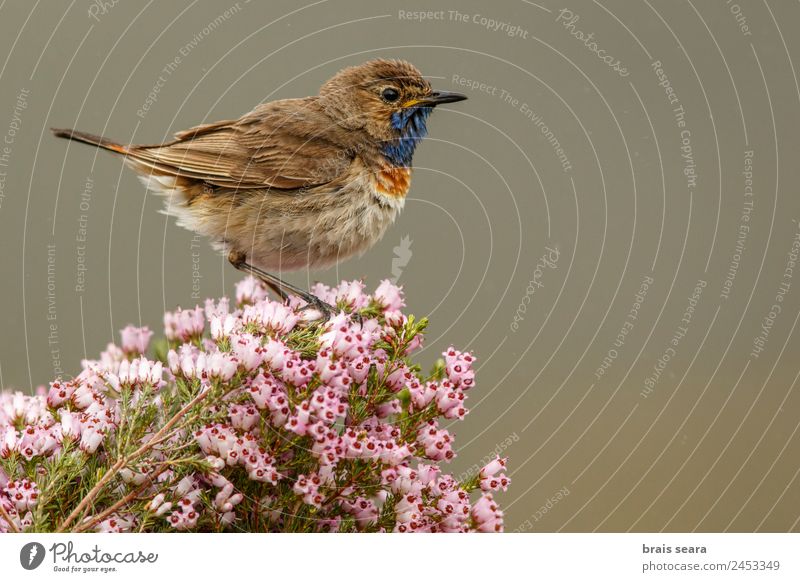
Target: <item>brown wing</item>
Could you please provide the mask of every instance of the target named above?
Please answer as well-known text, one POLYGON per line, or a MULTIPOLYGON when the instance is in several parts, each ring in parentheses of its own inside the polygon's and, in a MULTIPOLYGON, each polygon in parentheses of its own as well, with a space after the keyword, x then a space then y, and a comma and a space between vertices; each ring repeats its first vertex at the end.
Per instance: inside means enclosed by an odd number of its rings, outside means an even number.
POLYGON ((156 146, 136 146, 128 149, 128 156, 137 162, 158 172, 195 179, 230 189, 249 189, 270 187, 280 189, 300 189, 329 183, 345 173, 354 157, 340 139, 341 131, 318 106, 314 97, 273 102, 261 105, 237 121, 224 121, 201 126, 176 134, 176 141, 156 146))

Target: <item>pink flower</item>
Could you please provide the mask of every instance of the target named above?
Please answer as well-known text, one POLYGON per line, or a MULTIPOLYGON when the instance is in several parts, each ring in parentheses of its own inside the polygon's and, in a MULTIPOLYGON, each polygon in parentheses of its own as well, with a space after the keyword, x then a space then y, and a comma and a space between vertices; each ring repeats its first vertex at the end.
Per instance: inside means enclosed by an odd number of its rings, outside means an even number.
POLYGON ((242 320, 247 323, 255 323, 266 333, 286 334, 295 328, 300 319, 293 309, 283 304, 268 300, 264 300, 251 305, 244 306, 242 320))
POLYGON ((438 424, 435 420, 431 420, 419 430, 417 440, 423 447, 427 458, 436 461, 452 459, 455 455, 452 449, 452 438, 447 430, 443 429, 438 429, 438 424))
POLYGON ((417 334, 409 341, 405 351, 405 355, 409 355, 416 351, 422 347, 424 340, 424 336, 421 334, 417 334))
POLYGON ((407 318, 402 312, 398 311, 384 311, 384 318, 387 324, 391 327, 395 329, 399 329, 403 327, 407 322, 407 318))
POLYGON ((479 481, 479 484, 482 491, 494 491, 501 490, 506 491, 509 484, 510 484, 510 480, 506 475, 502 473, 496 476, 484 478, 479 481))
POLYGON ((194 338, 199 338, 203 332, 205 325, 204 311, 199 306, 191 310, 185 310, 179 309, 174 312, 165 312, 164 319, 165 334, 169 340, 178 340, 186 342, 194 338))
POLYGON ((467 526, 467 522, 470 516, 470 509, 469 498, 463 491, 457 490, 450 490, 442 495, 436 503, 436 508, 439 510, 441 517, 439 524, 441 531, 450 532, 455 532, 468 531, 467 526))
POLYGON ((409 371, 404 363, 393 369, 386 379, 386 383, 390 390, 394 392, 398 392, 404 388, 409 387, 410 390, 413 382, 419 383, 419 381, 414 374, 409 371))
POLYGON ((47 427, 39 425, 33 426, 28 424, 19 434, 19 438, 16 444, 16 449, 26 460, 30 460, 34 457, 44 457, 49 456, 60 448, 60 438, 58 427, 53 425, 47 427))
POLYGON ((312 361, 304 361, 297 354, 293 353, 285 359, 280 370, 280 375, 283 380, 297 387, 303 387, 307 385, 315 370, 315 363, 312 361))
POLYGON ((376 416, 381 419, 384 419, 394 414, 399 414, 401 411, 401 407, 399 399, 393 399, 381 404, 376 407, 376 416))
POLYGON ((234 493, 234 484, 226 480, 214 499, 214 506, 220 513, 227 514, 232 512, 234 507, 242 501, 244 497, 241 493, 234 493))
POLYGON ((61 434, 64 439, 76 440, 76 439, 80 438, 81 430, 81 424, 75 413, 65 409, 60 409, 61 430, 61 434))
POLYGON ((479 500, 472 508, 471 515, 478 532, 503 532, 503 513, 495 503, 491 493, 484 493, 479 500))
POLYGON ((164 504, 165 500, 165 493, 160 493, 156 495, 148 506, 151 511, 156 511, 160 506, 164 504))
POLYGON ((181 362, 180 357, 175 350, 170 350, 167 355, 167 359, 168 365, 170 372, 174 375, 181 373, 181 362))
POLYGON ((227 315, 223 316, 215 316, 210 319, 210 331, 212 339, 219 341, 224 338, 230 336, 237 325, 237 320, 231 315, 227 315))
POLYGON ((34 508, 38 502, 39 490, 36 483, 27 479, 21 479, 23 480, 9 481, 3 489, 18 513, 21 513, 34 508))
POLYGON ((412 529, 417 529, 419 522, 422 520, 425 507, 421 500, 420 496, 416 494, 409 494, 403 496, 395 505, 395 515, 397 522, 395 531, 404 533, 412 529))
MULTIPOLYGON (((125 354, 121 348, 112 343, 108 343, 105 351, 100 354, 100 358, 98 362, 101 368, 108 370, 115 369, 118 363, 125 359, 125 354)), ((88 367, 88 362, 83 361, 84 368, 88 367)))
POLYGON ((265 376, 260 374, 253 381, 248 391, 249 395, 260 410, 269 409, 271 413, 271 419, 274 426, 282 426, 286 421, 290 412, 289 403, 285 390, 281 382, 271 375, 265 376))
POLYGON ((330 348, 333 354, 349 361, 369 353, 372 345, 377 338, 372 329, 368 326, 351 322, 348 316, 342 313, 331 318, 325 325, 326 332, 320 336, 320 343, 323 348, 330 348))
POLYGON ((435 465, 427 465, 419 462, 417 473, 420 481, 422 485, 427 486, 435 482, 441 473, 439 466, 435 465))
POLYGON ((16 452, 18 444, 17 431, 11 426, 6 426, 2 444, 0 444, 0 457, 5 459, 10 457, 12 453, 16 452))
POLYGON ((183 530, 193 529, 197 524, 200 514, 195 508, 193 502, 190 498, 187 497, 180 500, 177 505, 177 509, 168 516, 167 520, 173 528, 180 531, 183 530))
POLYGON ((47 396, 47 405, 54 408, 62 405, 65 402, 70 399, 75 390, 75 384, 71 382, 63 382, 59 380, 50 383, 50 389, 47 396))
POLYGON ((402 288, 395 285, 388 280, 383 280, 379 285, 373 295, 376 302, 383 307, 384 312, 391 312, 398 313, 405 305, 402 288))
POLYGON ((70 400, 78 409, 85 409, 92 405, 98 395, 90 388, 88 384, 82 383, 76 387, 70 400))
POLYGON ((110 344, 97 360, 83 360, 81 373, 69 381, 58 379, 32 396, 21 392, 0 392, 0 502, 8 518, 0 518, 0 532, 29 528, 63 521, 88 486, 132 450, 141 452, 116 468, 109 490, 91 501, 88 516, 72 524, 103 532, 165 529, 164 521, 177 531, 289 530, 316 531, 351 530, 413 532, 503 531, 503 515, 489 492, 507 489, 506 459, 496 458, 481 469, 478 478, 461 482, 446 472, 445 463, 454 457, 454 436, 441 423, 465 417, 466 392, 474 385, 473 355, 450 347, 445 353, 445 367, 427 374, 407 356, 422 345, 422 333, 412 337, 401 289, 385 280, 371 296, 360 281, 314 288, 321 298, 343 310, 325 322, 311 323, 301 299, 293 298, 283 304, 269 300, 262 284, 249 277, 238 286, 236 309, 225 299, 205 301, 204 306, 165 314, 164 321, 170 345, 165 363, 144 357, 153 333, 147 328, 123 328, 121 347, 110 344), (57 485, 38 476, 78 462, 84 466, 66 471, 57 485), (114 502, 134 492, 138 495, 108 514, 114 502), (39 503, 40 495, 59 500, 59 504, 39 503), (482 495, 473 507, 469 494, 477 490, 482 495), (58 504, 59 517, 47 514, 58 504), (199 395, 203 401, 189 405, 199 395))
POLYGON ((247 431, 256 426, 259 422, 261 418, 257 410, 254 406, 240 405, 236 404, 229 407, 229 415, 231 419, 231 423, 233 427, 242 430, 247 431))
POLYGON ((163 375, 163 366, 160 361, 152 362, 144 358, 137 358, 130 361, 124 360, 120 365, 117 375, 120 383, 131 386, 148 384, 152 386, 157 387, 161 384, 163 375))
POLYGON ((238 305, 249 304, 253 304, 265 300, 268 296, 267 289, 261 281, 251 276, 247 276, 236 284, 236 301, 238 305))
POLYGON ((283 342, 270 338, 263 347, 263 360, 273 371, 281 371, 285 362, 292 354, 283 342))
POLYGON ((316 296, 330 304, 334 305, 341 304, 345 305, 352 311, 357 311, 368 306, 370 301, 370 297, 364 293, 365 285, 360 281, 342 281, 337 287, 331 288, 318 282, 311 290, 316 296))
POLYGON ((208 357, 206 368, 210 377, 218 379, 225 382, 231 379, 235 374, 238 366, 236 360, 232 358, 229 354, 221 352, 214 352, 208 357))
POLYGON ((121 330, 121 338, 122 350, 127 354, 142 355, 146 353, 150 341, 152 337, 153 333, 148 327, 135 327, 130 325, 121 330))
POLYGON ((438 386, 435 382, 420 383, 415 377, 408 385, 412 404, 415 410, 422 410, 428 406, 433 401, 437 394, 438 386))
POLYGON ((324 498, 319 492, 321 481, 318 475, 312 474, 307 477, 301 474, 298 477, 293 487, 293 491, 299 496, 301 496, 304 502, 317 508, 321 508, 324 498))
POLYGON ((82 429, 80 444, 80 449, 86 453, 90 454, 95 452, 103 441, 105 436, 103 429, 97 425, 99 424, 89 423, 82 429))
POLYGON ((102 521, 95 527, 95 532, 106 533, 121 533, 130 532, 136 524, 136 520, 134 516, 130 514, 124 515, 120 515, 115 513, 102 521))
POLYGON ((446 380, 437 386, 435 399, 437 404, 437 409, 444 414, 453 407, 459 406, 464 399, 464 393, 453 387, 453 385, 448 381, 446 380))
POLYGON ((475 359, 470 353, 463 353, 451 347, 442 355, 445 357, 445 370, 449 380, 456 386, 460 386, 465 390, 471 388, 474 383, 474 371, 471 369, 475 359))
POLYGON ((495 459, 490 462, 480 470, 479 474, 481 478, 485 478, 495 476, 499 472, 506 468, 507 458, 500 458, 498 455, 495 459))
POLYGON ((212 299, 206 299, 205 302, 204 309, 207 321, 210 321, 215 318, 223 319, 230 314, 229 299, 226 297, 222 297, 216 302, 212 299))
POLYGON ((376 521, 378 516, 378 509, 373 500, 358 496, 352 503, 348 502, 343 502, 342 507, 354 517, 356 523, 356 527, 363 530, 371 523, 376 521))

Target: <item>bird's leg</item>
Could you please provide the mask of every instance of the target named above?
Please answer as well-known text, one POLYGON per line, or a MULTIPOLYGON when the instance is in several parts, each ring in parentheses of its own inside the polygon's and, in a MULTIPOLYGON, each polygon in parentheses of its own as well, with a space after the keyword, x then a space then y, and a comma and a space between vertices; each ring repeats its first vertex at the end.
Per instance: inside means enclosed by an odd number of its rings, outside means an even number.
POLYGON ((277 295, 280 297, 283 303, 287 303, 289 296, 281 287, 268 281, 261 280, 277 295))
POLYGON ((246 257, 243 253, 235 251, 230 251, 228 258, 229 262, 238 270, 256 276, 274 291, 285 301, 290 293, 299 297, 306 301, 308 305, 305 309, 312 307, 320 311, 325 321, 328 320, 337 310, 335 307, 323 301, 316 296, 308 292, 282 280, 276 276, 269 273, 246 262, 246 257))
POLYGON ((260 274, 252 271, 256 270, 245 262, 241 262, 241 268, 231 261, 236 268, 243 271, 256 276, 278 296, 279 296, 283 303, 287 303, 290 295, 280 286, 272 281, 267 279, 260 274))

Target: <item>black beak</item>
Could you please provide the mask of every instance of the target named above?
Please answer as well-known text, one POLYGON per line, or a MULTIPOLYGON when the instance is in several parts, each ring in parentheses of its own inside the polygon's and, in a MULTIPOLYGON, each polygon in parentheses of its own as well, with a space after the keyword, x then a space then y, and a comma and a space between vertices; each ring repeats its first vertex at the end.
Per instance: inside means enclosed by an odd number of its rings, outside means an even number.
POLYGON ((467 96, 459 93, 446 91, 434 91, 428 96, 420 100, 418 104, 433 106, 448 103, 452 103, 462 101, 467 99, 467 96))

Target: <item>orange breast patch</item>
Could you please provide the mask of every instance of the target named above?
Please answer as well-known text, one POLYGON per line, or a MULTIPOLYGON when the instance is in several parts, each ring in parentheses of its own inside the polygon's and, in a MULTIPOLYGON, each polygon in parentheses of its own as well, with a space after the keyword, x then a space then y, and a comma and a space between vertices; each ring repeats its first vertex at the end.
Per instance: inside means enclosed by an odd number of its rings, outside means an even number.
POLYGON ((380 193, 388 196, 401 198, 406 196, 410 186, 411 169, 406 167, 390 167, 386 166, 375 175, 375 190, 380 193))

